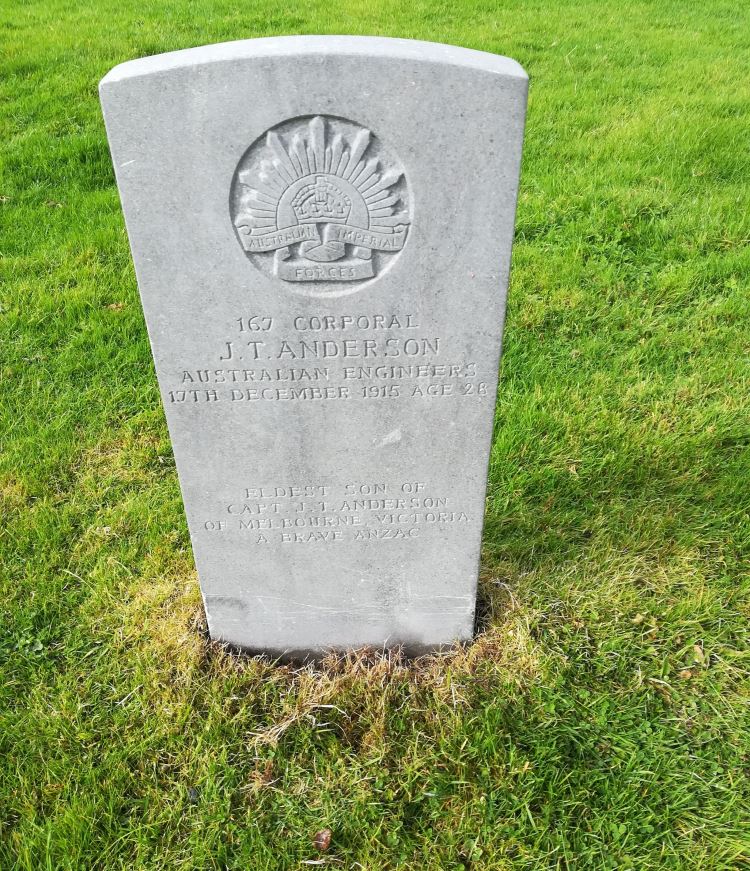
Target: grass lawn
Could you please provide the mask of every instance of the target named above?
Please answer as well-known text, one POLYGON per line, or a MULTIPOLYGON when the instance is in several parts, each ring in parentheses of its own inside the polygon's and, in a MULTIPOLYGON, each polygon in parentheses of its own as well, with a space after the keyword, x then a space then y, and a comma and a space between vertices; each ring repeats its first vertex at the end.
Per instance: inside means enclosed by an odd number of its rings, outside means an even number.
POLYGON ((224 869, 247 871, 328 866, 343 869, 750 869, 750 409, 750 155, 750 5, 735 2, 422 0, 377 2, 189 0, 0 0, 0 869, 224 869), (472 647, 416 662, 362 655, 300 670, 230 656, 206 643, 199 591, 97 97, 97 81, 120 60, 211 42, 266 35, 309 32, 379 34, 449 42, 518 58, 531 76, 530 106, 485 530, 478 639, 472 647), (330 850, 318 854, 311 840, 325 826, 333 831, 330 850))

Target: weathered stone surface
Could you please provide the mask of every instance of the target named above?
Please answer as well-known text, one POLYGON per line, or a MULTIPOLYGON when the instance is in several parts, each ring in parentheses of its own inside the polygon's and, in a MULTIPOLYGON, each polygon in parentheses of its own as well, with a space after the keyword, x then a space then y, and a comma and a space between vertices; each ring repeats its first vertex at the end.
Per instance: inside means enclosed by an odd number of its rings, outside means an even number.
POLYGON ((102 103, 162 396, 166 411, 212 637, 252 650, 292 656, 364 645, 403 645, 415 652, 471 637, 491 436, 528 80, 515 61, 455 47, 401 40, 349 37, 292 37, 228 43, 133 61, 114 68, 101 83, 102 103))

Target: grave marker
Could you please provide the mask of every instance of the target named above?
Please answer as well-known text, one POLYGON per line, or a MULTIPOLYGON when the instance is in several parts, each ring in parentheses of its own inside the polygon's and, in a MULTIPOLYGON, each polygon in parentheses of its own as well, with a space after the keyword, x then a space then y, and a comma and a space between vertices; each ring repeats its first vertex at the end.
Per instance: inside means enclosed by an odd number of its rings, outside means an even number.
POLYGON ((445 45, 366 37, 284 37, 214 45, 128 62, 113 69, 101 83, 101 99, 151 343, 174 450, 211 635, 245 649, 289 656, 318 655, 328 649, 402 644, 414 653, 472 637, 486 483, 523 133, 527 78, 518 64, 506 58, 445 45))

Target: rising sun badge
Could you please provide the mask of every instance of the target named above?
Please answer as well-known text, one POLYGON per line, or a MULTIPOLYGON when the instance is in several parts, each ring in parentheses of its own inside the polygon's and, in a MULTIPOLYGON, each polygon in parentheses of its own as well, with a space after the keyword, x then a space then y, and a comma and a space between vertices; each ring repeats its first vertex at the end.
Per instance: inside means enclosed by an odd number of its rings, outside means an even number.
POLYGON ((408 190, 402 166, 368 129, 340 118, 317 116, 290 120, 267 131, 244 154, 235 173, 230 200, 233 224, 244 250, 259 269, 285 281, 336 285, 341 282, 355 283, 375 277, 404 246, 410 221, 408 190))

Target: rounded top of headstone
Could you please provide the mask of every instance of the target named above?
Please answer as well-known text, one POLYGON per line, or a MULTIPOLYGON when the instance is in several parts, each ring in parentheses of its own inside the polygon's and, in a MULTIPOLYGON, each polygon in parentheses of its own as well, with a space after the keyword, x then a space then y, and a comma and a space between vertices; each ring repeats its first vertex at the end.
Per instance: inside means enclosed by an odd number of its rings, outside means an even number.
POLYGON ((380 37, 339 35, 331 36, 301 35, 242 40, 220 43, 155 55, 125 62, 114 67, 100 82, 100 88, 124 79, 156 73, 162 73, 197 65, 237 60, 248 57, 275 57, 295 55, 341 55, 397 58, 467 67, 502 76, 527 79, 527 74, 518 62, 510 58, 486 52, 446 44, 415 40, 380 37))

